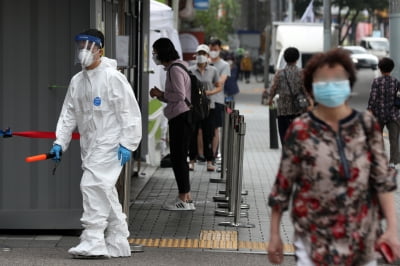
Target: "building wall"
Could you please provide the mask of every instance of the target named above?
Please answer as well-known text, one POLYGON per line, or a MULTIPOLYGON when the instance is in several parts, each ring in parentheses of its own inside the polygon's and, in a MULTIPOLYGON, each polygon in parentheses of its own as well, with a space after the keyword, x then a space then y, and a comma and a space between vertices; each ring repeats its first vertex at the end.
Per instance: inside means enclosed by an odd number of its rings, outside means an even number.
MULTIPOLYGON (((54 131, 70 78, 81 68, 73 65, 74 47, 73 38, 75 34, 89 27, 90 23, 90 0, 1 0, 0 6, 0 128, 10 127, 14 131, 54 131)), ((0 229, 69 229, 80 228, 81 200, 79 185, 81 175, 79 146, 78 141, 72 141, 69 150, 63 154, 62 161, 54 175, 51 174, 54 164, 51 160, 26 164, 24 158, 31 155, 48 152, 54 140, 15 137, 0 139, 0 229)))
POLYGON ((264 1, 254 0, 240 0, 241 9, 240 13, 241 11, 239 22, 235 27, 239 30, 263 31, 266 25, 267 21, 267 15, 268 17, 267 11, 268 9, 266 5, 270 3, 268 2, 273 0, 264 1))

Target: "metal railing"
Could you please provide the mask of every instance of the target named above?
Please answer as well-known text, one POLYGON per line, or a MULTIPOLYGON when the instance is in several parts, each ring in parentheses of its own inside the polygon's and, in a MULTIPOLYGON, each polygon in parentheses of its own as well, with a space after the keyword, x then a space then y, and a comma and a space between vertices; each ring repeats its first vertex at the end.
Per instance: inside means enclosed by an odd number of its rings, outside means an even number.
POLYGON ((226 191, 220 191, 220 193, 225 195, 221 197, 214 197, 214 201, 223 202, 218 204, 218 208, 227 208, 227 210, 216 210, 215 215, 219 216, 234 217, 234 221, 228 221, 219 223, 220 226, 225 226, 251 228, 255 226, 252 224, 239 223, 240 217, 248 217, 248 212, 242 212, 242 209, 248 209, 251 207, 247 204, 243 203, 242 195, 247 195, 247 192, 242 192, 243 170, 243 163, 244 143, 246 127, 243 115, 240 115, 238 110, 232 110, 228 104, 225 107, 225 113, 223 133, 223 140, 222 155, 223 153, 222 164, 221 179, 226 181, 226 191))

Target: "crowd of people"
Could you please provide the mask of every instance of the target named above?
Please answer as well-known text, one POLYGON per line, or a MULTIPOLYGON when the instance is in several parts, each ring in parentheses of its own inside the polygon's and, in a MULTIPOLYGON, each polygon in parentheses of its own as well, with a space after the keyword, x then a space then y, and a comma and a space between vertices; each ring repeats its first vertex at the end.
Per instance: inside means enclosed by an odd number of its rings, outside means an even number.
MULTIPOLYGON (((400 100, 399 94, 400 82, 391 75, 395 62, 389 58, 380 59, 379 66, 382 76, 373 80, 367 111, 360 112, 350 107, 348 102, 356 77, 356 71, 349 54, 340 48, 314 55, 302 71, 296 65, 300 53, 294 46, 285 50, 286 67, 276 72, 270 92, 269 104, 273 103, 276 96, 279 132, 282 145, 281 161, 268 201, 271 211, 268 257, 272 263, 283 263, 283 245, 280 234, 280 224, 282 213, 290 208, 294 229, 294 246, 298 265, 377 265, 375 250, 384 244, 391 248, 394 258, 400 258, 400 243, 398 237, 394 192, 397 188, 397 175, 396 166, 399 162, 400 100), (390 156, 386 156, 382 134, 384 126, 389 130, 390 156), (381 219, 386 220, 386 226, 382 228, 381 219)), ((50 152, 57 161, 68 148, 74 128, 79 128, 83 174, 81 182, 83 205, 82 224, 84 228, 78 245, 68 252, 76 257, 130 257, 128 226, 120 204, 115 186, 123 165, 129 162, 132 153, 138 146, 141 139, 141 117, 140 110, 128 81, 116 68, 116 61, 104 57, 104 35, 97 30, 90 29, 76 36, 77 58, 83 69, 72 78, 57 125, 56 138, 50 152)), ((197 46, 195 64, 190 66, 180 58, 172 42, 166 38, 160 38, 152 44, 154 63, 163 66, 166 72, 165 91, 155 87, 150 90, 150 95, 166 103, 164 114, 168 120, 171 164, 178 188, 178 195, 173 201, 164 203, 163 209, 178 211, 194 211, 196 207, 192 199, 189 172, 195 170, 195 161, 203 160, 207 161, 207 171, 215 171, 214 161, 217 156, 225 103, 232 100, 239 91, 237 81, 241 68, 247 82, 251 68, 250 56, 245 52, 239 64, 234 56, 222 58, 222 47, 219 39, 197 46), (191 109, 191 80, 188 70, 204 85, 210 104, 210 113, 203 119, 193 123, 191 109)))

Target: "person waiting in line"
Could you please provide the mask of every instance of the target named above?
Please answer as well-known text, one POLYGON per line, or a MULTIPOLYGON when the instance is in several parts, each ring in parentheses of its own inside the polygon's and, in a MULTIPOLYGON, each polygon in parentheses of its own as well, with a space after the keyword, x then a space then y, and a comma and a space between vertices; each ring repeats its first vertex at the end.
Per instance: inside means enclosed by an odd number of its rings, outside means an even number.
POLYGON ((240 91, 238 84, 239 73, 239 69, 236 63, 235 62, 235 58, 234 54, 231 53, 224 58, 224 60, 226 60, 230 66, 231 75, 226 80, 224 85, 225 103, 232 102, 234 102, 235 98, 235 97, 240 91))
POLYGON ((395 66, 393 60, 387 57, 381 59, 378 64, 378 68, 380 69, 382 76, 374 79, 372 83, 367 109, 378 119, 382 132, 385 126, 387 127, 389 136, 390 151, 389 164, 393 168, 400 162, 399 145, 400 121, 400 109, 394 105, 394 101, 400 89, 400 82, 394 77, 390 75, 395 66))
MULTIPOLYGON (((195 160, 198 154, 198 150, 204 151, 204 153, 207 163, 207 171, 215 171, 215 166, 213 165, 214 155, 212 149, 212 142, 214 134, 213 121, 208 117, 194 125, 194 133, 191 142, 189 155, 190 159, 189 166, 189 170, 194 170, 195 160), (202 147, 196 148, 201 145, 202 147)), ((208 65, 209 55, 209 46, 202 44, 196 48, 196 65, 189 67, 189 69, 205 87, 207 96, 213 95, 221 92, 222 90, 218 82, 219 78, 217 69, 215 67, 208 65)), ((215 103, 212 99, 209 106, 214 109, 215 103)))
POLYGON ((243 48, 237 48, 235 52, 235 61, 238 71, 238 78, 241 82, 243 79, 243 77, 244 75, 240 65, 242 59, 245 51, 243 48))
POLYGON ((247 50, 244 54, 243 58, 241 59, 240 66, 241 71, 244 73, 245 81, 247 83, 251 82, 250 81, 250 77, 251 73, 253 70, 253 64, 252 60, 248 51, 247 50))
MULTIPOLYGON (((210 96, 211 101, 215 102, 214 108, 211 108, 210 113, 210 118, 214 123, 214 132, 213 143, 212 147, 214 156, 218 158, 218 152, 220 139, 220 135, 219 131, 222 126, 223 122, 224 108, 224 93, 222 90, 218 93, 214 94, 210 96)), ((231 74, 229 65, 226 61, 222 59, 220 54, 222 49, 221 46, 221 41, 217 39, 213 39, 209 44, 210 50, 211 65, 215 67, 218 71, 219 77, 219 83, 222 89, 223 88, 226 80, 231 74)))
POLYGON ((132 89, 125 76, 117 70, 117 61, 103 56, 104 50, 104 35, 96 29, 89 29, 75 37, 77 48, 77 59, 83 68, 71 80, 57 125, 56 132, 56 139, 50 153, 55 155, 54 160, 60 160, 61 153, 66 151, 71 140, 71 135, 77 126, 79 131, 83 174, 80 185, 83 203, 83 212, 81 220, 84 229, 80 237, 80 244, 68 250, 70 254, 79 257, 124 257, 132 255, 127 237, 129 233, 126 216, 122 211, 115 185, 121 172, 122 166, 130 160, 132 151, 136 150, 141 139, 141 113, 132 89))
POLYGON ((172 167, 178 188, 179 193, 177 198, 171 202, 167 202, 162 209, 169 210, 188 211, 195 210, 195 206, 192 200, 190 192, 191 190, 189 175, 189 167, 187 161, 190 139, 192 135, 192 128, 190 116, 190 109, 184 99, 191 100, 191 83, 189 74, 182 68, 173 64, 178 63, 187 67, 187 63, 179 59, 179 56, 172 42, 167 38, 160 38, 153 43, 153 59, 156 65, 163 65, 167 71, 165 87, 165 92, 155 87, 150 90, 150 97, 156 97, 167 104, 164 110, 164 115, 168 118, 170 153, 172 167))
MULTIPOLYGON (((305 95, 302 79, 302 71, 296 64, 299 58, 300 54, 297 48, 293 47, 289 47, 284 52, 284 58, 287 64, 284 69, 278 70, 275 75, 273 81, 270 91, 270 93, 268 105, 272 106, 274 95, 279 95, 277 102, 277 112, 278 128, 281 144, 283 144, 285 133, 291 123, 296 117, 305 112, 308 108, 297 108, 293 103, 295 99, 293 96, 299 93, 303 93, 305 95)), ((311 99, 309 99, 310 103, 311 99)))
POLYGON ((280 234, 280 223, 283 211, 287 210, 290 202, 292 220, 295 228, 294 237, 295 254, 298 266, 327 265, 347 265, 376 266, 375 247, 384 242, 389 245, 397 258, 400 256, 400 243, 398 237, 394 192, 397 188, 396 179, 396 170, 389 167, 378 122, 375 117, 366 111, 361 113, 351 108, 347 102, 356 78, 356 70, 348 53, 341 49, 336 49, 315 55, 307 63, 304 71, 304 84, 306 89, 318 104, 313 110, 302 115, 294 120, 287 132, 283 146, 280 164, 276 178, 270 194, 268 203, 271 208, 270 239, 268 247, 268 257, 271 263, 283 263, 283 246, 280 234), (380 225, 381 213, 386 220, 386 228, 384 233, 380 225))

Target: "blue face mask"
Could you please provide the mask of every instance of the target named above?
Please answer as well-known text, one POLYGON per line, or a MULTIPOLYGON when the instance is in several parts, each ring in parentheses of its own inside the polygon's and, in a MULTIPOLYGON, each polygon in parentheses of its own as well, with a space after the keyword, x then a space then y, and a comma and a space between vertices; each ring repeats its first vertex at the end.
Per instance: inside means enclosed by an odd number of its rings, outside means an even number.
POLYGON ((349 80, 341 80, 337 81, 317 82, 313 83, 313 94, 316 102, 320 103, 322 105, 329 107, 337 107, 343 104, 349 97, 351 92, 349 80))

